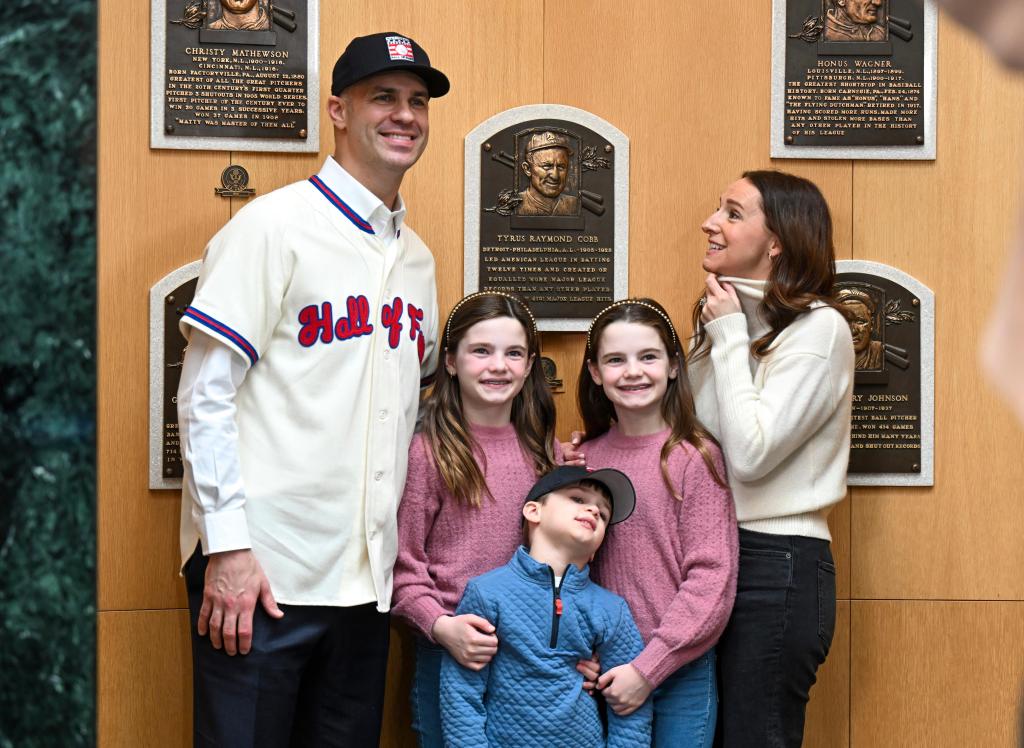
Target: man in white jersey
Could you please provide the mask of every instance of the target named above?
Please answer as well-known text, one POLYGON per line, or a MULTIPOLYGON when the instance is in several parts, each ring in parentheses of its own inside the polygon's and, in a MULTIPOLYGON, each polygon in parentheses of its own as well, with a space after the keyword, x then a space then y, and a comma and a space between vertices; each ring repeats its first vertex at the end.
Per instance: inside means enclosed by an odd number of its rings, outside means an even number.
POLYGON ((371 746, 379 742, 393 567, 397 549, 396 508, 403 490, 421 380, 435 368, 438 321, 433 257, 404 221, 405 209, 398 187, 428 143, 428 100, 448 93, 449 82, 414 41, 398 33, 382 33, 353 39, 335 65, 327 111, 335 130, 335 151, 316 176, 275 191, 246 205, 209 243, 194 300, 180 323, 189 342, 177 400, 185 468, 180 540, 192 622, 195 745, 238 746, 268 745, 371 746))

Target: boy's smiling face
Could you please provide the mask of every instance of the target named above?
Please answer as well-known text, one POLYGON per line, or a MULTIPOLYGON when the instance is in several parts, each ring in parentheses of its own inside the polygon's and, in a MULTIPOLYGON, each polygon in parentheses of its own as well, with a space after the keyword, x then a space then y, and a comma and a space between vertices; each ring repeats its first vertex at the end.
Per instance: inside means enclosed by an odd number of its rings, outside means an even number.
POLYGON ((588 562, 603 542, 612 511, 611 500, 597 489, 586 485, 574 484, 549 493, 543 501, 526 502, 522 511, 527 521, 535 524, 532 535, 531 545, 543 544, 568 550, 582 563, 588 562))

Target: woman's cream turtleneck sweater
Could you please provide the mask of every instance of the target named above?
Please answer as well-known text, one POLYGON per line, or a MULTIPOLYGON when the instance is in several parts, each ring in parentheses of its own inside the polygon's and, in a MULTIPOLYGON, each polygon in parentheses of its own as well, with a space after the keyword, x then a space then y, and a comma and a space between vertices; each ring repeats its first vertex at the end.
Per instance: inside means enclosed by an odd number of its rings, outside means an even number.
POLYGON ((693 363, 689 370, 698 416, 722 446, 741 528, 773 534, 799 535, 831 540, 826 518, 830 509, 845 496, 854 373, 854 353, 849 325, 839 312, 823 304, 816 305, 781 332, 760 362, 750 355, 750 344, 770 329, 758 312, 767 282, 735 278, 721 278, 735 287, 743 311, 721 317, 705 325, 711 354, 693 363))

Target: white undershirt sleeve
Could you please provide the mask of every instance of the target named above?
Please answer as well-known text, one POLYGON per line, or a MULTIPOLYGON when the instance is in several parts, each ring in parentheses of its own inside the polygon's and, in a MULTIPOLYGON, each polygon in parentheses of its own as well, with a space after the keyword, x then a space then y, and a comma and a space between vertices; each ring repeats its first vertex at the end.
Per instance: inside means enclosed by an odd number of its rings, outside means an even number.
POLYGON ((184 361, 178 393, 179 434, 186 490, 193 500, 191 513, 201 540, 204 554, 251 548, 245 512, 245 494, 240 467, 235 397, 248 369, 248 362, 225 344, 196 329, 192 329, 184 361))

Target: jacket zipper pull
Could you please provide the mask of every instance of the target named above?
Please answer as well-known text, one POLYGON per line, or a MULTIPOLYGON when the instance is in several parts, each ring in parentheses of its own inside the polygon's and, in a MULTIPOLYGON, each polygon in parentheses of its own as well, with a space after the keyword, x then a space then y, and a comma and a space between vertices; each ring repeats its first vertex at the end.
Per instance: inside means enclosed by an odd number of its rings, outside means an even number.
POLYGON ((563 604, 562 599, 559 597, 555 599, 555 613, 557 616, 561 616, 563 612, 563 604))

